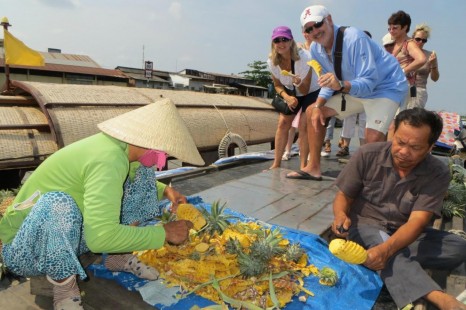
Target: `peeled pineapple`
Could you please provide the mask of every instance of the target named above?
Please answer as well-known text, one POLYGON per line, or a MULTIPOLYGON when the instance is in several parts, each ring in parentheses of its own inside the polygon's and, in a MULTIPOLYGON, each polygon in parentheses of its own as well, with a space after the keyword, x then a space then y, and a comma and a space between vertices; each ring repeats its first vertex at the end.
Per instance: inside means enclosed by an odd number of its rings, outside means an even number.
POLYGON ((317 61, 313 59, 313 60, 308 61, 307 64, 313 68, 317 75, 317 77, 320 77, 322 73, 322 69, 321 65, 317 61))
POLYGON ((329 249, 332 254, 344 261, 348 263, 355 264, 361 264, 365 262, 367 258, 367 251, 360 245, 352 241, 348 241, 344 239, 337 238, 331 241, 329 245, 329 249))
POLYGON ((190 204, 179 204, 177 210, 176 214, 178 220, 188 220, 192 222, 195 230, 199 230, 207 224, 206 220, 201 212, 194 205, 190 204))

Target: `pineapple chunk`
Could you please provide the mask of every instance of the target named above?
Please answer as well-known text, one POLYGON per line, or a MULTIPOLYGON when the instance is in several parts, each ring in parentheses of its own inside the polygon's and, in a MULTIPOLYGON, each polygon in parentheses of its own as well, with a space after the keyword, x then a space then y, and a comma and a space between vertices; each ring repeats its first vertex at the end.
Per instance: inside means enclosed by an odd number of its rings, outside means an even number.
POLYGON ((329 249, 332 254, 344 261, 353 264, 361 264, 365 262, 367 258, 367 251, 360 245, 352 241, 347 241, 343 239, 338 238, 331 241, 329 245, 329 249))
POLYGON ((177 209, 176 215, 178 220, 188 220, 192 222, 195 230, 199 230, 204 226, 206 225, 206 221, 203 215, 194 205, 190 204, 180 204, 177 209))
POLYGON ((209 244, 203 242, 201 243, 200 243, 195 246, 195 250, 200 253, 202 253, 206 252, 209 248, 209 244))
POLYGON ((317 75, 317 77, 320 77, 322 73, 322 69, 321 65, 317 61, 313 59, 313 60, 308 61, 307 64, 313 68, 317 75))

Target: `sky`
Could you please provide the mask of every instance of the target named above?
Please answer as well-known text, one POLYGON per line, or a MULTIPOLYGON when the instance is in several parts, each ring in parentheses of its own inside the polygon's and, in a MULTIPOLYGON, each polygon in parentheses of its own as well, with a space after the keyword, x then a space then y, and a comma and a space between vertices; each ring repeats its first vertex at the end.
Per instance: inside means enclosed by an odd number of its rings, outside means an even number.
POLYGON ((410 15, 412 20, 411 31, 418 24, 426 22, 432 29, 431 39, 424 45, 427 50, 435 50, 438 58, 440 78, 436 83, 429 81, 427 88, 429 96, 427 109, 451 111, 466 115, 466 91, 465 66, 466 41, 463 37, 464 20, 466 13, 466 0, 439 1, 435 0, 329 0, 315 1, 291 0, 125 0, 0 0, 0 17, 7 17, 12 25, 8 30, 34 50, 45 51, 49 48, 59 48, 63 53, 88 55, 103 67, 112 69, 118 66, 142 68, 144 60, 153 61, 155 70, 178 71, 189 68, 201 71, 225 74, 237 74, 249 69, 248 64, 258 60, 266 62, 270 48, 272 28, 283 25, 290 27, 296 40, 303 41, 299 17, 304 8, 310 5, 320 4, 327 7, 336 24, 356 27, 371 32, 373 39, 381 44, 381 39, 387 32, 387 20, 392 13, 402 9, 410 15))

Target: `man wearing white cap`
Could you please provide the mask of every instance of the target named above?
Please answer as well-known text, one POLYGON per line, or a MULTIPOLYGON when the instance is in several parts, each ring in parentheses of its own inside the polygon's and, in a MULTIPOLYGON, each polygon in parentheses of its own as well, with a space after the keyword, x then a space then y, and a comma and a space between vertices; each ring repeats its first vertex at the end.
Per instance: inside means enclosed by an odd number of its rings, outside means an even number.
POLYGON ((395 42, 395 41, 392 37, 390 33, 385 34, 382 39, 382 44, 387 52, 391 54, 393 50, 395 42))
MULTIPOLYGON (((188 221, 176 221, 161 225, 139 227, 133 224, 158 213, 158 199, 165 197, 172 201, 175 210, 179 202, 185 202, 186 198, 172 188, 156 182, 153 169, 139 169, 135 177, 137 181, 145 172, 147 184, 141 186, 147 191, 146 197, 139 201, 141 209, 124 209, 125 201, 131 203, 131 197, 127 197, 125 183, 130 173, 130 165, 140 162, 141 168, 165 164, 166 154, 196 165, 204 164, 191 135, 175 106, 168 98, 131 111, 99 124, 100 133, 76 142, 56 152, 42 163, 27 180, 0 222, 0 237, 3 242, 3 256, 5 265, 14 273, 26 277, 45 275, 54 286, 54 309, 82 309, 79 289, 76 282, 76 275, 85 280, 87 276, 78 259, 79 255, 89 251, 96 253, 131 253, 135 251, 161 248, 165 242, 180 244, 187 240, 192 223, 188 221), (127 214, 132 212, 140 215, 127 214)), ((151 280, 158 278, 158 271, 139 262, 132 254, 108 255, 105 265, 111 270, 131 272, 139 277, 151 280)))
POLYGON ((322 74, 319 79, 319 84, 321 88, 317 101, 306 111, 309 144, 310 148, 310 159, 307 166, 301 170, 287 174, 288 178, 322 181, 320 166, 320 153, 325 134, 325 122, 328 117, 335 116, 341 119, 356 113, 366 112, 367 117, 365 135, 367 143, 385 140, 385 136, 398 108, 403 101, 408 91, 406 79, 396 59, 387 52, 362 31, 349 26, 344 33, 342 45, 341 80, 337 78, 334 67, 335 59, 335 44, 339 26, 334 24, 332 17, 326 8, 320 5, 316 5, 305 8, 301 15, 301 23, 304 30, 316 42, 311 47, 311 55, 322 67, 322 74), (335 91, 343 94, 346 101, 346 109, 342 108, 342 95, 338 94, 334 96, 335 91))

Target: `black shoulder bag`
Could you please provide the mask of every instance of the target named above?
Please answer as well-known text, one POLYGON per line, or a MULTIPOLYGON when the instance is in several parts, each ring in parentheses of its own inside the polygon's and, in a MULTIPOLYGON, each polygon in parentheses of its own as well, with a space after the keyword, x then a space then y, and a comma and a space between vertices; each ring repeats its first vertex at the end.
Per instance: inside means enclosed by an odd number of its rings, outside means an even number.
MULTIPOLYGON (((338 30, 336 40, 335 52, 334 57, 334 67, 335 73, 338 79, 341 81, 343 80, 341 71, 342 55, 342 48, 343 42, 344 32, 347 27, 340 27, 338 30)), ((346 102, 345 95, 342 91, 341 111, 345 111, 346 109, 346 102)))
MULTIPOLYGON (((290 115, 295 114, 298 112, 296 110, 294 111, 290 109, 286 101, 277 93, 276 94, 272 101, 272 105, 275 109, 276 111, 281 113, 285 115, 290 115)), ((295 96, 296 92, 295 86, 293 84, 293 90, 290 90, 286 87, 284 87, 285 92, 289 95, 295 96)), ((294 68, 294 62, 295 61, 291 60, 291 70, 293 74, 295 73, 294 68)))

